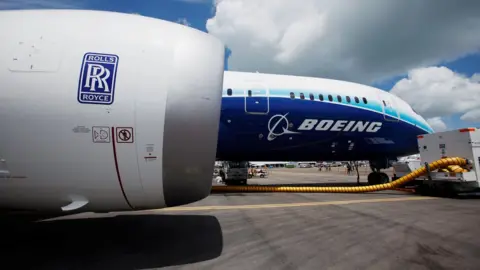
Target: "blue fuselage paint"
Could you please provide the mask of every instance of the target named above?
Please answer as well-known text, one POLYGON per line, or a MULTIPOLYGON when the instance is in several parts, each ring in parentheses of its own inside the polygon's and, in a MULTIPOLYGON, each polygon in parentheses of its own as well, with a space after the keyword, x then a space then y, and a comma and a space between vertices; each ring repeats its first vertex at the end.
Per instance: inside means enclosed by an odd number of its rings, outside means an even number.
POLYGON ((267 92, 262 90, 253 90, 252 97, 248 96, 247 90, 241 89, 234 89, 229 95, 226 88, 223 93, 217 154, 217 158, 221 160, 254 160, 285 161, 292 160, 296 161, 309 160, 372 160, 397 157, 418 153, 417 135, 434 132, 427 124, 411 114, 401 112, 394 108, 384 106, 379 99, 373 98, 364 103, 361 96, 358 103, 351 96, 349 103, 344 96, 340 102, 337 98, 337 94, 331 93, 333 101, 328 100, 329 93, 323 93, 323 102, 319 97, 319 93, 314 92, 312 97, 306 92, 303 99, 300 98, 300 91, 288 89, 271 89, 267 92), (381 128, 360 131, 356 131, 332 130, 332 126, 324 125, 326 130, 307 129, 299 130, 306 119, 313 119, 316 124, 324 120, 328 122, 343 121, 344 127, 351 121, 360 122, 363 126, 373 122, 381 123, 381 128), (290 98, 290 92, 295 93, 295 98, 290 98))

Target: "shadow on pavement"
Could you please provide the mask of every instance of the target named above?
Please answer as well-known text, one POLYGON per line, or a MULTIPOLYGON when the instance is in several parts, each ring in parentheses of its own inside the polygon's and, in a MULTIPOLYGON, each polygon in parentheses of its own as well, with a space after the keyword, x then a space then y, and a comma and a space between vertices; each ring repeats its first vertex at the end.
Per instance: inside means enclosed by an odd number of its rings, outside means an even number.
POLYGON ((135 269, 154 268, 200 262, 216 258, 222 253, 223 247, 222 229, 216 217, 201 215, 126 215, 106 218, 75 219, 48 221, 16 225, 2 225, 2 243, 3 249, 0 256, 5 269, 11 265, 18 269, 135 269))

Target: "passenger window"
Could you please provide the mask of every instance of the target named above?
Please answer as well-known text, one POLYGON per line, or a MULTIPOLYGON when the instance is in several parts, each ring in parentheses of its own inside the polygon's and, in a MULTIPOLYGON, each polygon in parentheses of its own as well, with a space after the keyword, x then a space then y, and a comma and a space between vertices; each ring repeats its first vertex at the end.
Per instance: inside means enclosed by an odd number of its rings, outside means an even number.
POLYGON ((291 99, 295 99, 295 94, 292 92, 290 92, 290 97, 291 99))
POLYGON ((337 98, 338 102, 342 102, 342 97, 339 95, 337 95, 337 98))
POLYGON ((328 99, 329 101, 333 101, 333 99, 332 95, 328 95, 328 99))
POLYGON ((351 102, 351 98, 348 96, 346 96, 346 99, 349 104, 351 102))
POLYGON ((251 97, 252 95, 252 90, 248 90, 248 96, 251 97))
POLYGON ((232 95, 232 89, 227 89, 227 95, 230 96, 232 95))
POLYGON ((324 100, 323 94, 319 94, 319 100, 322 101, 324 100))
POLYGON ((354 97, 355 102, 358 103, 359 103, 359 98, 358 97, 354 97))
POLYGON ((304 100, 305 98, 305 97, 303 93, 300 93, 300 99, 304 100))
POLYGON ((364 96, 362 99, 363 99, 364 104, 367 104, 367 100, 364 96))
POLYGON ((313 101, 314 99, 314 96, 311 92, 309 96, 311 98, 309 99, 313 101))

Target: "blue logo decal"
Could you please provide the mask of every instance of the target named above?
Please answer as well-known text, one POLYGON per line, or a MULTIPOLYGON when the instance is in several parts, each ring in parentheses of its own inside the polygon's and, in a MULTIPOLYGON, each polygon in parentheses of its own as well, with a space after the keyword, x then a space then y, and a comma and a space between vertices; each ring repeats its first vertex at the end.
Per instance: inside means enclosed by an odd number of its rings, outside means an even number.
POLYGON ((77 96, 78 102, 85 104, 96 104, 109 105, 114 102, 116 75, 119 58, 117 55, 94 53, 86 53, 83 60, 79 82, 78 94, 77 96))

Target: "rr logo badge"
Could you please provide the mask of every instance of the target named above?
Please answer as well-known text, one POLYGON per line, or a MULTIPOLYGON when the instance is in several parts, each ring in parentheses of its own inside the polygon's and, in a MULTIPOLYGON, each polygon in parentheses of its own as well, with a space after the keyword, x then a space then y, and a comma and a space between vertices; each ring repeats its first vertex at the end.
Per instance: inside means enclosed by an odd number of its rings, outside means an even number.
POLYGON ((83 60, 79 82, 77 98, 80 103, 87 104, 98 104, 109 105, 114 102, 116 75, 119 59, 117 55, 93 53, 86 53, 83 60))

